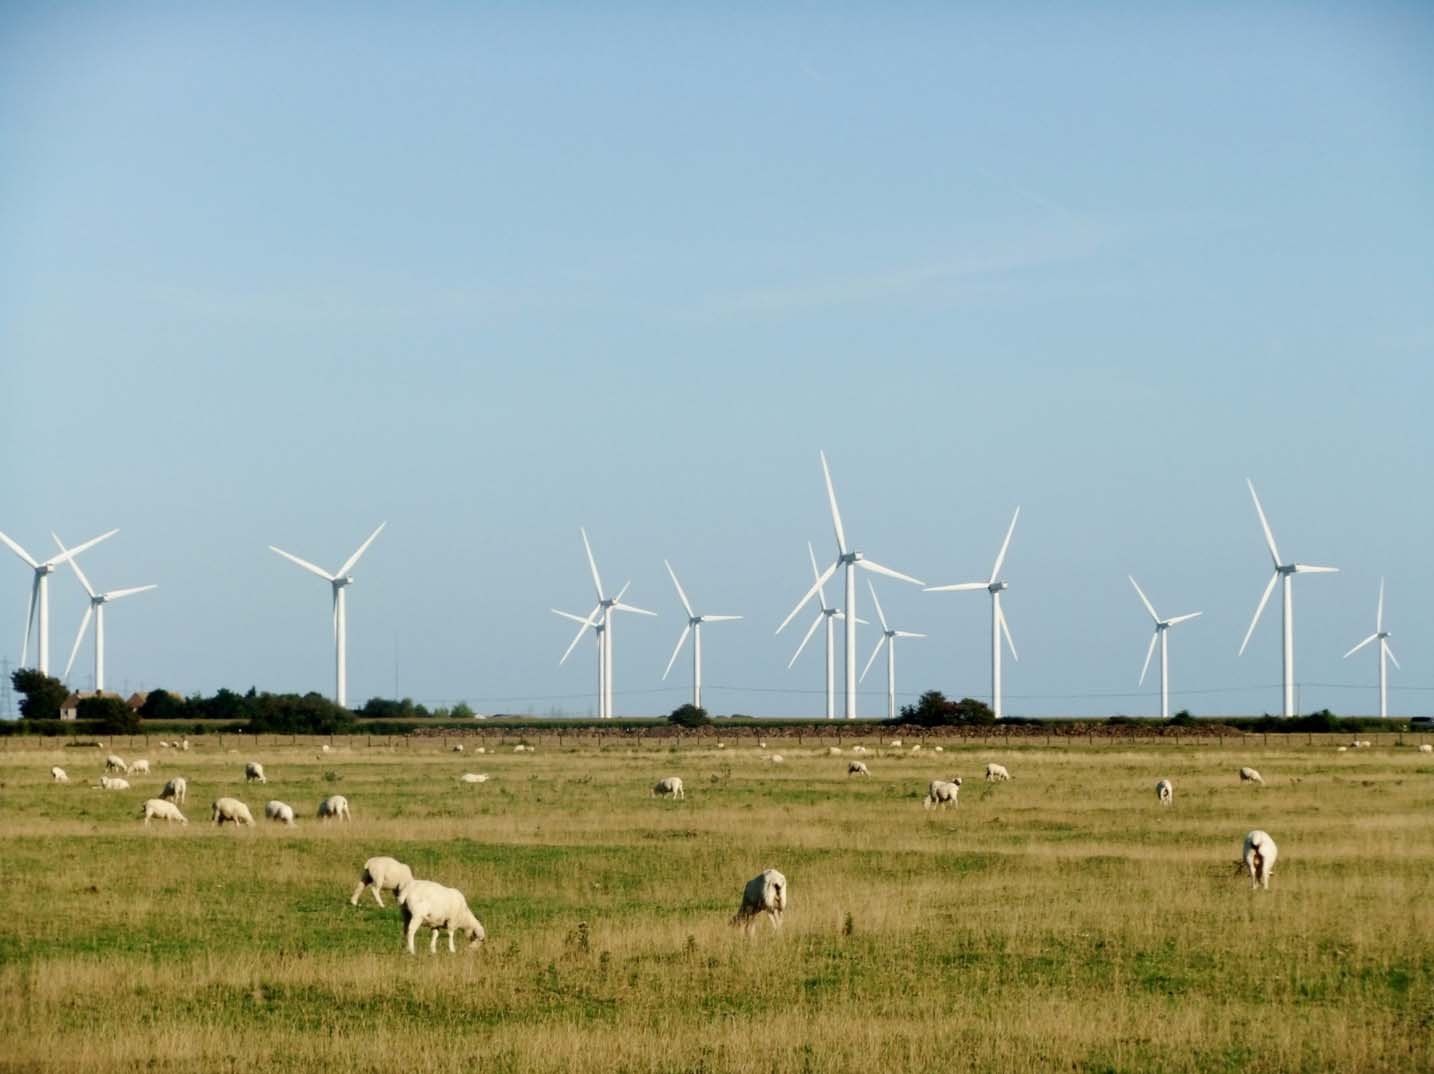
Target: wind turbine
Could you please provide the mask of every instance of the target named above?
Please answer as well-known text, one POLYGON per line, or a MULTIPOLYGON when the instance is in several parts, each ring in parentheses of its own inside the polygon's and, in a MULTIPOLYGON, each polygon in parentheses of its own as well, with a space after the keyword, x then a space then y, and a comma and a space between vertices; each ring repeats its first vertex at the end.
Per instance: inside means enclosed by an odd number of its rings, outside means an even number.
MULTIPOLYGON (((826 718, 830 720, 835 718, 835 640, 834 621, 844 619, 844 613, 837 608, 828 606, 821 583, 822 578, 811 543, 808 541, 809 557, 814 579, 818 582, 817 590, 819 601, 819 610, 808 631, 787 666, 790 670, 819 626, 825 621, 826 629, 826 718)), ((858 618, 857 622, 864 625, 867 621, 858 618)))
POLYGON ((599 680, 599 718, 612 718, 613 611, 624 611, 655 617, 656 613, 623 603, 622 598, 630 584, 625 585, 613 598, 606 596, 585 529, 579 528, 598 599, 598 603, 589 615, 581 620, 570 614, 553 609, 554 613, 583 623, 560 663, 565 660, 588 627, 600 629, 599 644, 600 675, 599 680))
POLYGON ((49 672, 48 576, 63 562, 115 534, 118 530, 114 529, 42 562, 38 561, 16 542, 1 531, 0 540, 30 567, 34 573, 26 621, 26 629, 20 664, 22 668, 26 666, 31 632, 38 618, 38 670, 47 676, 49 672))
POLYGON ((693 706, 701 708, 701 626, 707 622, 734 621, 742 619, 742 616, 724 615, 698 615, 693 609, 670 563, 663 561, 673 582, 680 600, 689 617, 675 647, 663 676, 664 682, 690 633, 693 639, 693 706))
POLYGON ((817 579, 777 629, 777 634, 794 618, 838 568, 845 567, 845 715, 847 719, 856 719, 857 682, 856 661, 856 585, 855 576, 857 567, 916 585, 924 585, 920 580, 874 562, 848 545, 839 511, 828 464, 824 452, 819 452, 833 520, 838 553, 838 557, 817 579))
POLYGON ((1376 617, 1376 632, 1360 642, 1343 655, 1346 658, 1375 641, 1379 641, 1379 672, 1380 718, 1387 718, 1387 670, 1385 659, 1393 662, 1396 668, 1400 667, 1388 643, 1390 632, 1384 630, 1382 625, 1384 601, 1384 581, 1381 577, 1376 617))
POLYGON ((999 576, 1021 509, 1018 505, 1015 512, 995 562, 989 579, 985 582, 974 582, 928 587, 925 591, 934 592, 988 590, 992 599, 991 655, 992 667, 992 709, 996 719, 1001 719, 1003 714, 1001 651, 1001 640, 1003 633, 1013 659, 1019 659, 1003 612, 1000 606, 1000 593, 1009 587, 999 576))
POLYGON ((1128 576, 1142 602, 1154 621, 1155 626, 1138 683, 1143 684, 1158 639, 1160 644, 1161 662, 1161 718, 1169 718, 1168 680, 1168 629, 1174 625, 1201 616, 1202 612, 1189 613, 1166 620, 1161 619, 1148 599, 1132 576, 1128 576))
POLYGON ((868 579, 869 588, 882 628, 882 635, 861 674, 863 681, 883 646, 887 646, 887 719, 894 719, 896 715, 895 702, 895 639, 900 638, 925 638, 925 634, 891 629, 888 625, 872 582, 868 579))
POLYGON ((333 602, 333 625, 336 655, 336 678, 335 701, 341 707, 347 707, 346 682, 346 612, 345 589, 355 580, 348 574, 386 525, 386 521, 380 524, 333 575, 313 564, 274 546, 268 546, 272 551, 329 582, 332 588, 333 602))
POLYGON ((1278 580, 1283 583, 1283 713, 1287 718, 1295 715, 1294 657, 1292 591, 1292 578, 1297 573, 1336 573, 1339 569, 1335 567, 1309 565, 1298 563, 1282 563, 1273 535, 1252 482, 1246 479, 1274 565, 1274 571, 1263 593, 1239 651, 1242 656, 1278 580))
POLYGON ((67 551, 62 541, 56 534, 52 533, 55 542, 89 596, 90 603, 83 618, 62 677, 67 678, 92 617, 95 623, 94 687, 97 693, 104 690, 104 643, 104 605, 121 598, 157 588, 154 584, 99 593, 95 591, 74 557, 74 551, 67 551))

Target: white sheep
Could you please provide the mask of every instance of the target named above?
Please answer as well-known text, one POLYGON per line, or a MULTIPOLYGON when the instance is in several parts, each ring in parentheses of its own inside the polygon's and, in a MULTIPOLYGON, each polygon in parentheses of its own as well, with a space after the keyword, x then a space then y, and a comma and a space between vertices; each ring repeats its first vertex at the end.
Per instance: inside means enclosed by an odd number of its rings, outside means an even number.
POLYGON ((53 766, 50 770, 53 781, 57 783, 69 783, 69 778, 67 772, 62 768, 58 766, 53 766))
POLYGON ((995 763, 988 763, 986 767, 985 780, 989 782, 1008 781, 1012 778, 1007 770, 1003 765, 995 763))
POLYGON ((100 788, 107 790, 126 790, 130 789, 130 785, 127 780, 121 777, 107 777, 101 776, 99 782, 100 788))
POLYGON ((789 894, 787 881, 783 874, 774 869, 768 868, 745 884, 741 905, 731 921, 732 925, 741 925, 746 935, 751 936, 755 928, 758 915, 766 913, 774 928, 781 929, 782 915, 788 905, 789 894))
POLYGON ((392 890, 397 896, 403 887, 415 881, 410 867, 391 857, 379 856, 368 859, 364 864, 359 881, 351 897, 351 905, 357 906, 365 887, 371 888, 375 900, 380 909, 384 906, 380 894, 381 890, 392 890))
POLYGON ((460 782, 467 784, 479 784, 487 782, 490 778, 488 774, 482 773, 465 773, 459 777, 460 782))
POLYGON ((1418 747, 1420 753, 1434 753, 1434 745, 1425 742, 1418 747))
POLYGON ((898 739, 894 739, 890 741, 889 746, 892 748, 900 748, 902 744, 902 740, 898 739))
POLYGON ((1167 778, 1163 778, 1157 782, 1155 789, 1159 803, 1163 806, 1169 806, 1173 804, 1173 783, 1167 778))
POLYGON ((170 800, 180 804, 187 800, 187 780, 183 777, 177 776, 168 780, 164 786, 159 796, 162 799, 170 800))
POLYGON ((676 799, 685 799, 685 790, 681 777, 671 776, 660 780, 655 784, 650 793, 652 797, 661 796, 676 799))
POLYGON ((1373 744, 1368 740, 1361 740, 1356 743, 1357 748, 1371 748, 1373 744))
POLYGON ((161 749, 168 749, 172 748, 172 744, 166 740, 160 740, 159 745, 161 749))
POLYGON ((271 800, 266 803, 264 812, 267 819, 290 826, 295 825, 295 812, 292 806, 279 800, 271 800))
POLYGON ((128 773, 138 775, 142 774, 146 775, 150 774, 150 761, 147 759, 138 759, 130 763, 128 773))
POLYGON ((959 791, 962 781, 959 777, 955 777, 951 780, 934 780, 929 783, 927 795, 923 801, 923 807, 927 810, 938 804, 944 809, 947 804, 959 807, 959 791))
POLYGON ((864 754, 868 752, 865 746, 859 745, 852 746, 852 753, 857 754, 864 754))
POLYGON ((784 763, 784 757, 780 754, 772 754, 769 758, 770 763, 775 764, 780 764, 784 763))
POLYGON ((1257 889, 1261 886, 1268 891, 1270 877, 1278 855, 1278 849, 1272 838, 1263 830, 1253 830, 1245 837, 1242 854, 1244 865, 1248 870, 1252 880, 1252 888, 1257 889))
POLYGON ((439 930, 447 930, 450 953, 455 952, 454 935, 456 930, 469 937, 469 950, 473 949, 486 939, 486 931, 469 908, 461 891, 429 881, 413 880, 402 887, 397 894, 402 916, 406 951, 415 955, 414 938, 421 927, 432 928, 431 954, 436 954, 439 930))
POLYGON ((767 749, 767 744, 765 740, 761 740, 759 743, 759 748, 764 750, 767 749))
POLYGON ((486 754, 486 748, 482 746, 479 746, 475 748, 474 752, 478 754, 486 754))
POLYGON ((246 782, 257 782, 263 784, 267 784, 267 779, 262 764, 256 761, 251 761, 246 763, 245 768, 245 778, 246 782))
POLYGON ((179 748, 183 751, 188 751, 190 748, 189 740, 185 737, 179 742, 179 748))
POLYGON ((332 795, 320 802, 317 813, 318 819, 340 819, 346 821, 351 821, 351 817, 348 800, 343 795, 332 795))
POLYGON ((944 747, 939 745, 934 747, 933 752, 940 753, 944 752, 944 747))
POLYGON ((321 753, 328 753, 332 751, 332 748, 329 744, 325 743, 321 745, 321 753))
POLYGON ((158 818, 170 822, 177 821, 187 826, 187 819, 174 803, 158 798, 150 798, 144 803, 139 814, 147 827, 152 818, 158 818))
POLYGON ((451 748, 451 752, 460 753, 464 752, 464 745, 460 743, 456 743, 451 748))
POLYGON ((1347 752, 1348 746, 1338 746, 1336 751, 1342 753, 1347 752))
POLYGON ((870 772, 864 762, 858 761, 850 761, 848 765, 847 772, 849 776, 870 776, 870 772))
POLYGON ((911 747, 911 752, 914 753, 920 751, 922 748, 921 744, 917 743, 911 747))
POLYGON ((212 819, 215 824, 222 827, 224 823, 229 822, 237 826, 244 825, 253 826, 254 820, 247 805, 240 800, 230 797, 221 797, 212 803, 212 819))
POLYGON ((842 756, 842 750, 838 747, 828 747, 827 752, 828 756, 842 756))
POLYGON ((128 773, 128 765, 119 755, 111 754, 107 756, 105 763, 105 772, 117 771, 123 773, 128 773))
POLYGON ((1239 779, 1243 782, 1250 782, 1264 785, 1264 781, 1260 773, 1255 769, 1248 767, 1241 767, 1239 770, 1239 779))

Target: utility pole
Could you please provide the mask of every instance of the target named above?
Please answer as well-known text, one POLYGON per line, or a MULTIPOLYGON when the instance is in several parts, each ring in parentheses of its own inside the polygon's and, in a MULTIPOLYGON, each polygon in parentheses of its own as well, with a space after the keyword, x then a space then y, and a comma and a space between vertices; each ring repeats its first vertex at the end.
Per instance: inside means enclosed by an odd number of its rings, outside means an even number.
POLYGON ((4 673, 0 680, 0 718, 11 718, 19 715, 15 711, 11 680, 11 662, 6 658, 0 661, 0 672, 4 673))

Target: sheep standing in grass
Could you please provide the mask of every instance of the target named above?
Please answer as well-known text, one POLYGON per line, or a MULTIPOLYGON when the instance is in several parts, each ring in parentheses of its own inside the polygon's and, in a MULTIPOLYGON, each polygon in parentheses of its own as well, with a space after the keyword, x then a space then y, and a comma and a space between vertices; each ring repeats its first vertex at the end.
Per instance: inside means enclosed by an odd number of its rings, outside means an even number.
POLYGON ((402 887, 397 896, 403 920, 406 950, 410 954, 415 954, 414 938, 421 927, 432 928, 430 954, 436 954, 439 931, 447 930, 450 953, 455 952, 454 939, 455 931, 464 933, 469 939, 470 951, 487 938, 484 928, 469 908, 461 891, 429 881, 413 880, 402 887))
POLYGON ((490 778, 487 774, 481 773, 465 773, 459 777, 460 782, 467 784, 479 784, 487 782, 490 778))
POLYGON ((1161 806, 1169 806, 1173 804, 1173 783, 1168 779, 1161 779, 1157 783, 1155 788, 1158 800, 1161 806))
POLYGON ((789 896, 787 881, 783 874, 769 867, 746 884, 739 909, 730 924, 742 926, 746 935, 751 936, 755 928, 758 915, 766 913, 774 929, 781 929, 782 915, 788 904, 789 896))
POLYGON ((849 762, 847 772, 849 776, 870 776, 870 772, 864 762, 856 761, 849 762))
POLYGON ((459 743, 455 744, 451 747, 451 752, 461 753, 464 752, 464 748, 463 744, 459 743))
POLYGON ((245 769, 245 778, 246 782, 257 782, 265 785, 267 781, 263 767, 261 763, 254 761, 246 762, 245 769))
POLYGON ((685 792, 683 782, 680 777, 671 776, 659 780, 652 789, 651 796, 657 796, 670 797, 674 799, 685 799, 685 792))
POLYGON ((987 763, 985 776, 986 782, 1001 782, 1008 781, 1012 778, 1006 768, 1002 765, 995 763, 987 763))
POLYGON ((143 775, 150 775, 150 761, 147 759, 138 759, 130 763, 128 774, 143 775))
POLYGON ((162 799, 170 800, 180 804, 187 800, 187 780, 183 777, 177 776, 168 780, 164 786, 159 796, 162 799))
POLYGON ((780 764, 784 763, 784 757, 780 754, 772 754, 769 758, 770 763, 775 764, 780 764))
POLYGON ((267 819, 290 826, 295 825, 295 812, 292 806, 279 800, 271 800, 266 803, 264 812, 267 819))
POLYGON ((339 819, 345 821, 351 821, 351 817, 348 800, 343 795, 331 795, 319 803, 317 815, 320 820, 339 819))
POLYGON ((128 766, 122 758, 114 754, 109 754, 105 761, 105 772, 112 772, 116 771, 122 773, 128 773, 128 766))
POLYGON ((185 737, 179 742, 179 748, 183 751, 188 751, 190 748, 189 740, 185 737))
POLYGON ((101 776, 99 782, 100 788, 107 790, 126 790, 130 789, 130 785, 127 780, 121 777, 107 777, 101 776))
POLYGON ((838 747, 832 746, 834 747, 828 747, 827 752, 828 756, 839 756, 842 754, 842 750, 838 747))
POLYGON ((237 826, 246 825, 253 826, 254 822, 251 812, 245 803, 232 797, 221 797, 212 803, 212 820, 216 825, 221 827, 227 822, 237 826))
POLYGON ((1272 838, 1263 830, 1254 830, 1248 833, 1244 841, 1242 856, 1244 864, 1248 870, 1252 880, 1252 888, 1257 889, 1262 886, 1268 891, 1270 877, 1278 855, 1278 849, 1272 838))
POLYGON ((1260 773, 1254 769, 1246 766, 1239 769, 1239 779, 1243 782, 1249 782, 1264 785, 1264 781, 1260 773))
POLYGON ((923 806, 927 810, 938 804, 943 808, 948 804, 959 807, 959 790, 962 782, 960 777, 954 777, 951 781, 935 780, 930 782, 927 795, 923 802, 923 806))
POLYGON ((364 864, 360 879, 351 898, 351 905, 357 905, 365 887, 371 888, 375 900, 379 907, 384 907, 379 893, 383 890, 391 890, 397 895, 402 887, 415 881, 410 867, 389 856, 379 856, 368 859, 364 864))
POLYGON ((69 783, 69 778, 67 772, 62 768, 58 766, 53 766, 50 770, 53 781, 59 783, 69 783))
POLYGON ((1427 743, 1419 745, 1419 752, 1424 753, 1434 753, 1434 745, 1427 743))
POLYGON ((147 799, 139 812, 146 827, 152 818, 156 818, 171 822, 175 821, 187 825, 187 819, 173 802, 157 798, 147 799))

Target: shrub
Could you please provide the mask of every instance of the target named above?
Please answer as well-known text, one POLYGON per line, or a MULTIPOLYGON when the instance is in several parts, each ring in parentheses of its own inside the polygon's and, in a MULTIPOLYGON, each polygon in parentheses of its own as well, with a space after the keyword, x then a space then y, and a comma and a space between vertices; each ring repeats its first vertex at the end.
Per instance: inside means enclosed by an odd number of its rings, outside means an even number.
POLYGON ((942 692, 933 690, 923 694, 915 705, 903 706, 896 722, 900 724, 915 724, 920 726, 985 725, 995 723, 994 713, 988 705, 981 701, 967 697, 958 702, 949 701, 942 692))
POLYGON ((108 735, 141 733, 141 718, 122 698, 101 696, 81 699, 77 707, 77 720, 93 721, 96 733, 108 735))
POLYGON ((712 721, 705 709, 688 703, 674 710, 668 717, 669 722, 681 727, 697 727, 710 725, 712 721))

